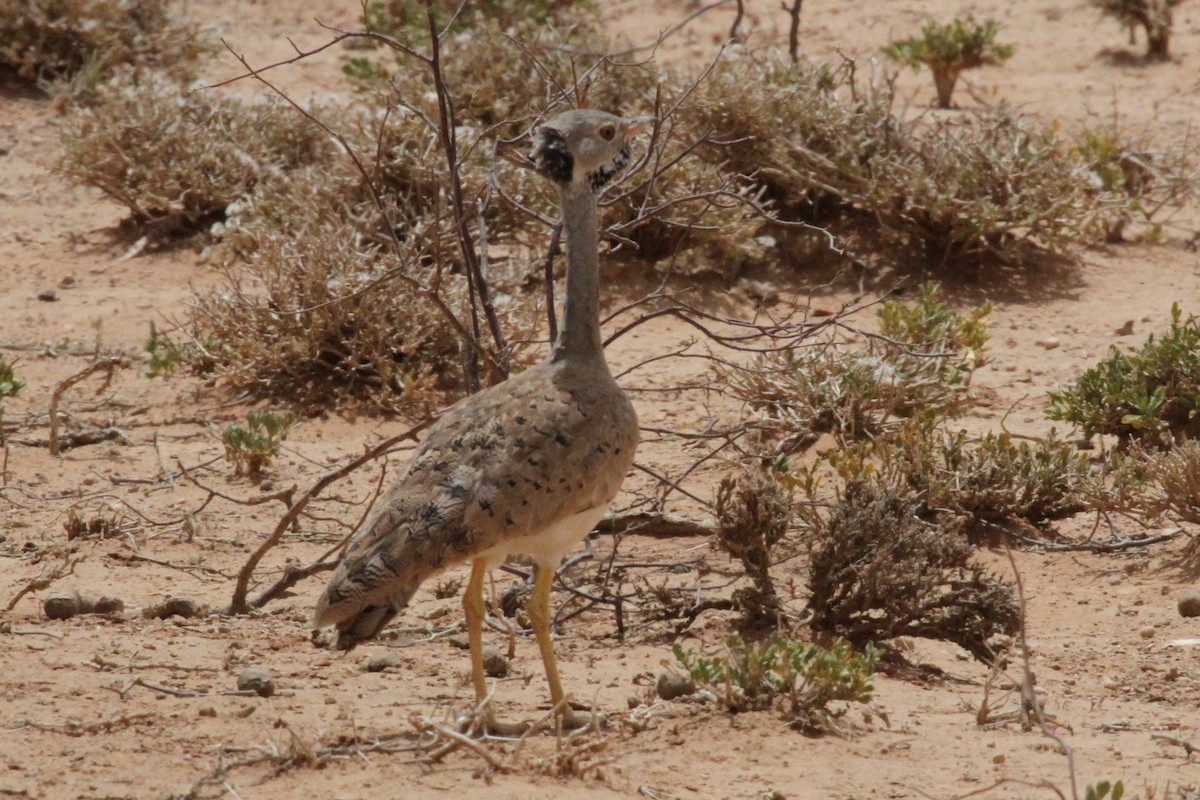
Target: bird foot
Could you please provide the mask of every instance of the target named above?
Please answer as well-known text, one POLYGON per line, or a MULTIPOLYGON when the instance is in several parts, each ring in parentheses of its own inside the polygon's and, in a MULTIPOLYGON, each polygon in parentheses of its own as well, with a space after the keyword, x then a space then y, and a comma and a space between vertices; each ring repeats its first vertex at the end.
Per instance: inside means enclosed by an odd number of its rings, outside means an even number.
POLYGON ((563 730, 575 730, 594 727, 598 730, 607 726, 607 717, 602 713, 589 709, 576 709, 567 703, 558 717, 563 730))
POLYGON ((514 738, 522 736, 533 726, 529 721, 511 722, 498 719, 489 707, 482 713, 482 718, 478 715, 465 715, 459 718, 456 726, 459 732, 473 736, 481 735, 508 738, 514 738))

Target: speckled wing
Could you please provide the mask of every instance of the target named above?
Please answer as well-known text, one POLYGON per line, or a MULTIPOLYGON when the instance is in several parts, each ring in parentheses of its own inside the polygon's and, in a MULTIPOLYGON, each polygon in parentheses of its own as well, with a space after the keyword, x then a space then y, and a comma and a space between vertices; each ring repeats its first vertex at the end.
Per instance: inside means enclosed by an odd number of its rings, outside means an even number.
POLYGON ((345 647, 377 633, 408 601, 422 581, 433 573, 502 544, 520 553, 520 539, 536 535, 561 519, 610 503, 631 463, 638 435, 634 410, 613 381, 578 381, 563 364, 544 363, 494 387, 467 398, 449 410, 433 428, 409 466, 379 502, 352 543, 317 606, 314 623, 318 627, 337 623, 345 647))

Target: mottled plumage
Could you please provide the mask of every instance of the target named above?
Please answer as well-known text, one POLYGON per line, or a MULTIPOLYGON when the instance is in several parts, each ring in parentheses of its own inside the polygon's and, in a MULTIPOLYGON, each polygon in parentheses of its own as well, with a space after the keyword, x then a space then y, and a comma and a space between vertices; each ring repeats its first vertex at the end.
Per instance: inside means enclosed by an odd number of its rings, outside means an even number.
POLYGON ((497 385, 462 400, 443 414, 403 473, 379 501, 356 536, 316 607, 315 626, 337 625, 339 647, 346 649, 377 634, 406 604, 424 579, 454 564, 472 560, 474 566, 464 601, 472 647, 472 661, 477 695, 485 690, 481 671, 482 575, 510 553, 531 554, 539 570, 530 612, 556 703, 562 695, 550 646, 548 612, 550 576, 565 555, 591 530, 617 493, 633 459, 639 433, 634 409, 611 375, 603 356, 598 319, 597 191, 629 162, 629 139, 645 120, 626 120, 600 111, 567 111, 538 129, 531 158, 541 173, 560 187, 567 240, 567 288, 562 330, 548 360, 497 385))

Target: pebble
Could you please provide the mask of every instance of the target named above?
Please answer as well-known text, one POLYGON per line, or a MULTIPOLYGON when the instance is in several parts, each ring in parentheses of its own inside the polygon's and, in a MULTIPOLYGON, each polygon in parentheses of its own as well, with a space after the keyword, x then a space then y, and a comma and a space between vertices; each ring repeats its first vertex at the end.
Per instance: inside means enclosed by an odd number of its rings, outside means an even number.
POLYGON ((1128 320, 1114 331, 1115 336, 1125 336, 1132 335, 1134 331, 1134 320, 1128 320))
POLYGON ((691 677, 668 671, 663 671, 658 677, 656 683, 656 693, 662 699, 668 701, 696 693, 697 686, 691 677))
POLYGON ((49 595, 43 602, 43 610, 48 618, 54 620, 62 620, 69 619, 81 613, 82 599, 79 592, 75 590, 61 590, 49 595))
POLYGON ((1193 588, 1185 591, 1180 597, 1178 601, 1178 612, 1183 617, 1190 618, 1200 616, 1200 589, 1193 588))
POLYGON ((507 676, 509 672, 509 663, 506 657, 495 649, 486 646, 483 650, 483 655, 484 671, 487 676, 493 678, 502 678, 507 676))
POLYGON ((394 654, 388 653, 376 654, 367 656, 363 661, 363 670, 369 673, 376 673, 400 666, 399 660, 394 654))
POLYGON ((1051 336, 1041 339, 1035 342, 1036 345, 1044 349, 1049 350, 1055 349, 1059 347, 1061 343, 1056 337, 1051 336))
POLYGON ((1144 639, 1149 639, 1154 637, 1156 633, 1155 628, 1151 626, 1147 626, 1139 629, 1139 635, 1144 639))
POLYGON ((258 667, 249 667, 240 672, 237 679, 237 687, 239 691, 252 691, 262 697, 271 697, 275 691, 273 679, 265 669, 258 667))
POLYGON ((199 612, 199 603, 193 599, 179 596, 173 596, 144 607, 142 613, 143 617, 151 619, 165 619, 172 616, 187 618, 195 617, 199 612))
POLYGON ((43 290, 37 294, 37 300, 45 302, 54 302, 58 300, 57 292, 54 290, 43 290))

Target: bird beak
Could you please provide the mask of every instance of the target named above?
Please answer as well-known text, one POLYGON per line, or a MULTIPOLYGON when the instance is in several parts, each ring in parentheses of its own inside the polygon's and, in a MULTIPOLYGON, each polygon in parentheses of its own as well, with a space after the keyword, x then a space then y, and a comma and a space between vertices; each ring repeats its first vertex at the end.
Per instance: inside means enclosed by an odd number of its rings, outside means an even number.
POLYGON ((623 133, 626 142, 648 125, 652 125, 658 121, 656 117, 649 115, 632 118, 625 121, 623 133))

